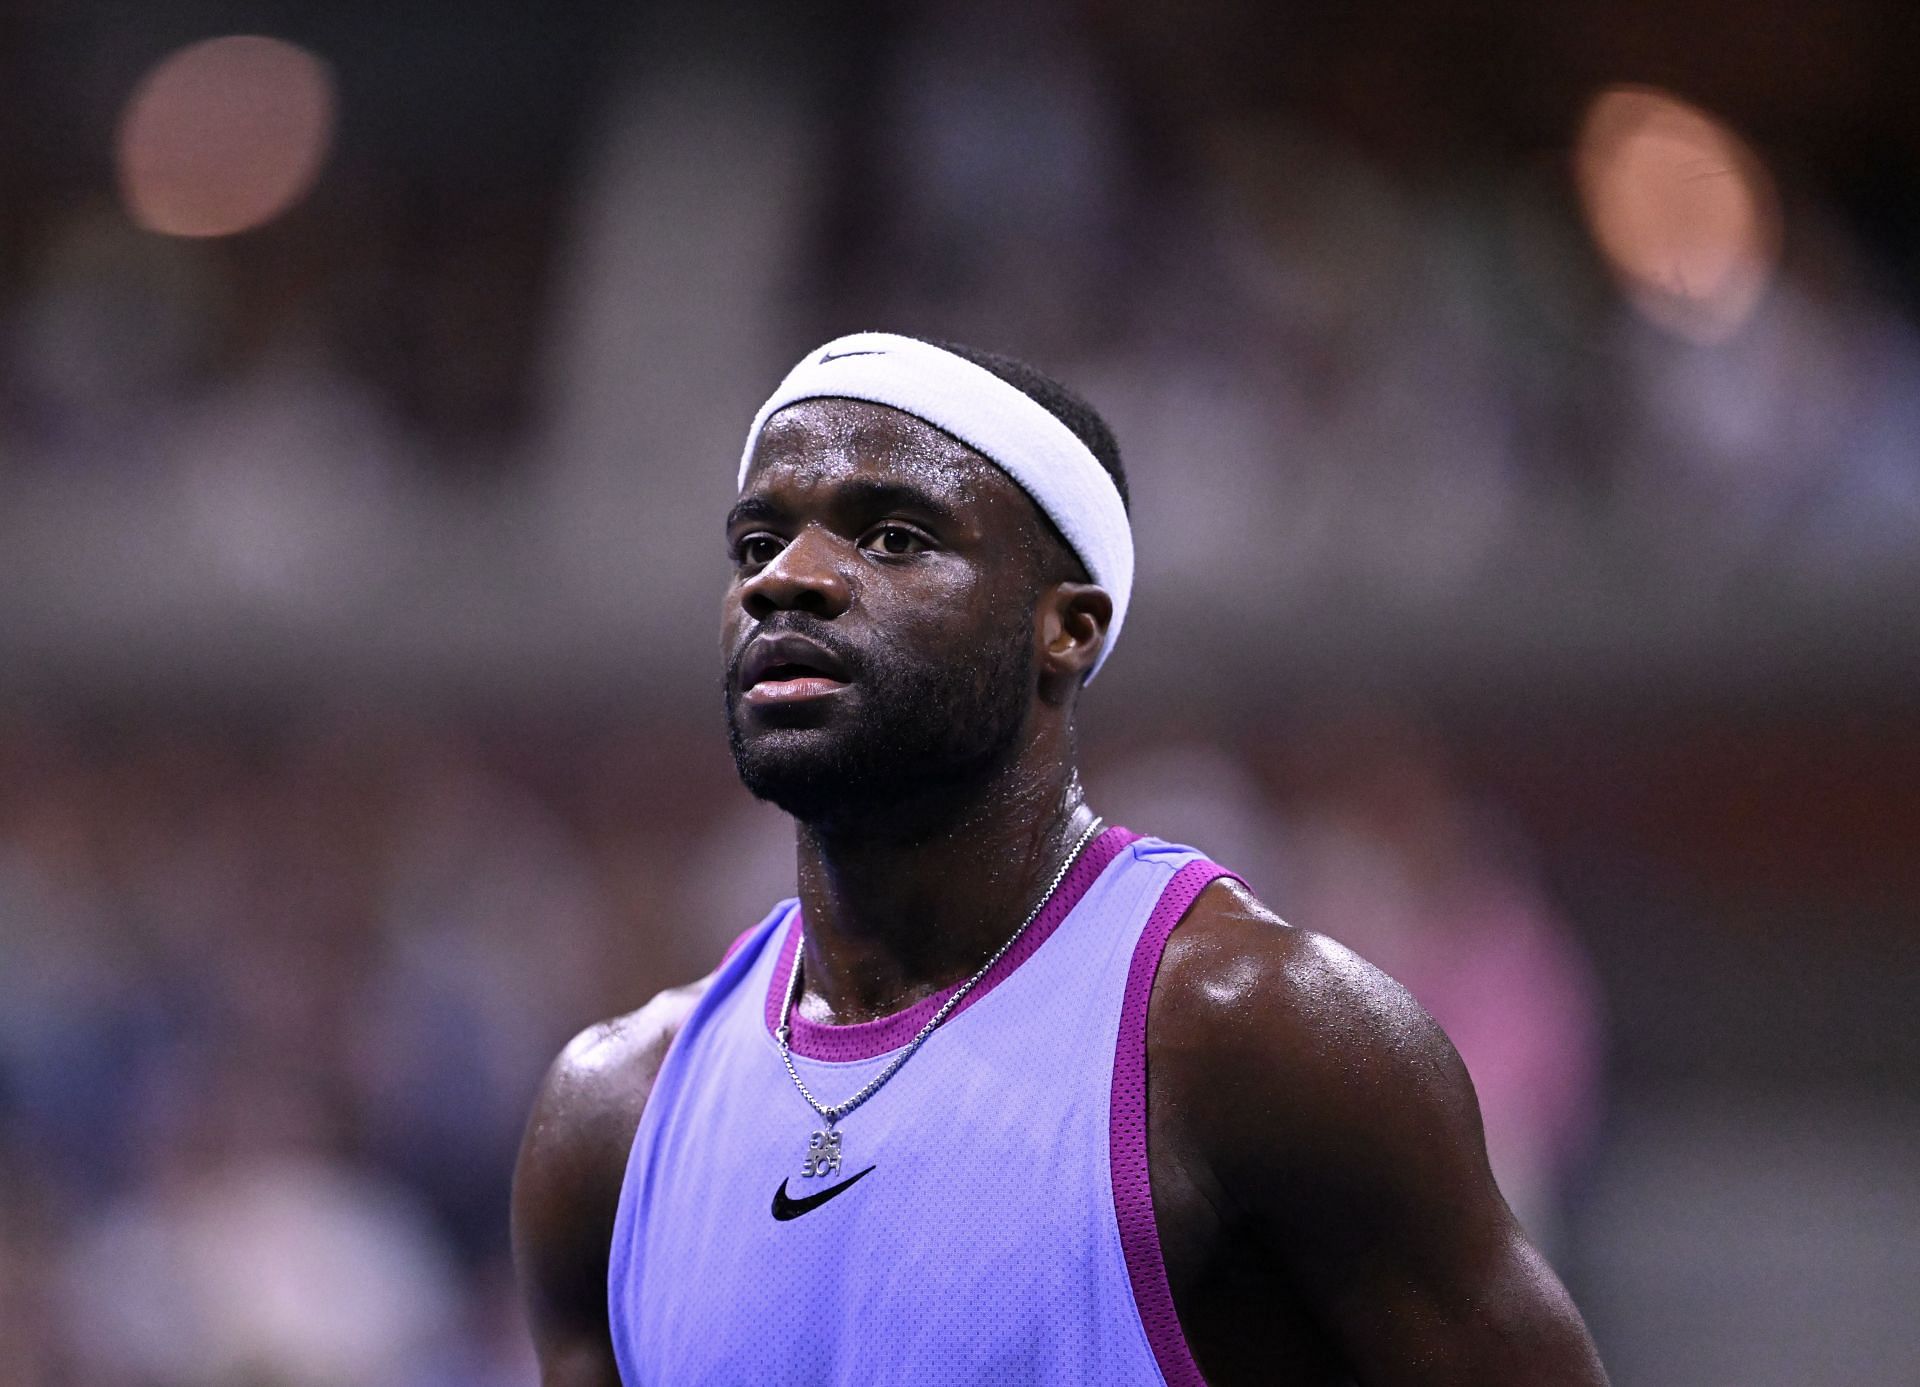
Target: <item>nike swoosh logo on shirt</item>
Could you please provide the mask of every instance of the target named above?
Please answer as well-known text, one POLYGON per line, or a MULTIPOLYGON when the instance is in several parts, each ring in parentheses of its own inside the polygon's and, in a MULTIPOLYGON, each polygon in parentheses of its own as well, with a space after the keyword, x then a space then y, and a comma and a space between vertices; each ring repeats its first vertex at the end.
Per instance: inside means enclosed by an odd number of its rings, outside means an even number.
POLYGON ((772 1201, 772 1215, 775 1220, 786 1221, 794 1219, 818 1207, 851 1187, 877 1167, 870 1166, 838 1184, 796 1200, 787 1195, 787 1181, 783 1180, 772 1201))
POLYGON ((886 354, 883 349, 860 349, 830 353, 824 351, 818 360, 822 364, 847 357, 870 355, 886 354))

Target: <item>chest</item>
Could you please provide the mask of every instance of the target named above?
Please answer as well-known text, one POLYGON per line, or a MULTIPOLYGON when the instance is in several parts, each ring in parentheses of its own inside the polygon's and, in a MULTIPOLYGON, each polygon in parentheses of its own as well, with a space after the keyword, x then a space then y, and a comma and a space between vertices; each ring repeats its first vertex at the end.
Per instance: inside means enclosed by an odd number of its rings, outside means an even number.
MULTIPOLYGON (((1194 1380, 1179 1328, 1190 1317, 1206 1333, 1222 1286, 1260 1293, 1261 1279, 1220 1275, 1233 1231, 1215 1217, 1185 1153, 1156 1127, 1148 1169, 1146 998, 1165 936, 1216 869, 1189 850, 1145 841, 1096 870, 1081 902, 1058 907, 1059 932, 982 984, 983 1001, 955 1013, 830 1136, 789 1075, 772 1038, 794 921, 769 920, 770 934, 716 983, 664 1066, 635 1139, 615 1232, 609 1308, 627 1382, 1138 1382, 1194 1380), (1186 1303, 1175 1318, 1154 1232, 1157 1223, 1186 1303)), ((858 1027, 836 1028, 831 1054, 795 1047, 796 1072, 821 1103, 836 1104, 867 1087, 912 1035, 873 1048, 858 1027)), ((1213 1381, 1274 1380, 1232 1372, 1213 1381)))
MULTIPOLYGON (((649 1101, 624 1191, 611 1288, 615 1339, 629 1359, 628 1382, 919 1383, 1151 1381, 1152 1363, 1134 1316, 1106 1167, 1111 1034, 1098 1034, 1093 1017, 1065 1018, 1012 984, 1006 996, 944 1028, 830 1133, 798 1092, 763 1024, 718 1025, 699 1037, 649 1101), (1048 1025, 1029 1031, 1002 1016, 1045 1016, 1048 1025)), ((821 1101, 835 1104, 861 1089, 887 1061, 828 1063, 796 1058, 796 1071, 821 1101)))

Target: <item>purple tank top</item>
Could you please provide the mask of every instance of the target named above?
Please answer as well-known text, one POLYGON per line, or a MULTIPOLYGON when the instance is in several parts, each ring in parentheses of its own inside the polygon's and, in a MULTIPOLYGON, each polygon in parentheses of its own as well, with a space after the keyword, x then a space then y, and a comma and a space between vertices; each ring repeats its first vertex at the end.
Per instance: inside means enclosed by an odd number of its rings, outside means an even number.
MULTIPOLYGON (((1022 938, 875 1097, 840 1122, 838 1152, 809 1148, 810 1135, 824 1126, 792 1086, 772 1038, 800 921, 797 902, 784 902, 731 953, 668 1053, 638 1126, 620 1197, 608 1272, 612 1339, 625 1387, 778 1384, 782 1387, 941 1387, 945 1384, 1202 1384, 1173 1309, 1153 1216, 1146 1150, 1145 1036, 1148 998, 1165 940, 1201 890, 1225 871, 1190 849, 1110 827, 1091 843, 1022 938)), ((827 1027, 793 1016, 791 1048, 801 1075, 823 1103, 840 1103, 880 1070, 947 999, 942 993, 873 1023, 827 1027)))

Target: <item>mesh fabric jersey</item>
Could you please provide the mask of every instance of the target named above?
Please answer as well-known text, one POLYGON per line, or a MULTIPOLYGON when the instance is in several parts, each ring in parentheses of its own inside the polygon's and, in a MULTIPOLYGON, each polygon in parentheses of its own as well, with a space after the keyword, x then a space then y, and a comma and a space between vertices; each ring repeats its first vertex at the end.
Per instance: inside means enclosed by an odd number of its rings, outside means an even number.
MULTIPOLYGON (((785 901, 733 950, 669 1052, 639 1124, 620 1198, 608 1278, 614 1351, 627 1387, 766 1383, 794 1387, 1201 1383, 1172 1308, 1153 1219, 1145 1144, 1145 1028, 1148 997, 1165 939, 1203 887, 1226 872, 1193 850, 1111 827, 1091 842, 1023 936, 876 1096, 840 1122, 841 1168, 812 1178, 801 1173, 812 1133, 824 1127, 784 1072, 773 1035, 800 925, 798 902, 785 901)), ((791 1019, 794 1064, 821 1101, 837 1102, 873 1078, 948 998, 944 992, 878 1021, 839 1027, 791 1019)))

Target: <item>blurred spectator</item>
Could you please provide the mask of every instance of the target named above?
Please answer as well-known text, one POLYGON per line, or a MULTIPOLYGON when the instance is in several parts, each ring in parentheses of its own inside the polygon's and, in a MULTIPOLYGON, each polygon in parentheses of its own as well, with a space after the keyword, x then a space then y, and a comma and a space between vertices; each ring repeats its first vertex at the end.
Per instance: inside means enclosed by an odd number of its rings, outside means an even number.
POLYGON ((1561 1216, 1567 1181, 1587 1152, 1598 1118, 1600 1067, 1599 1002, 1591 970, 1575 935, 1543 893, 1518 842, 1485 805, 1474 803, 1455 785, 1436 735, 1405 715, 1376 710, 1309 729, 1295 743, 1302 762, 1301 797, 1288 824, 1288 866, 1293 888, 1282 900, 1291 920, 1337 938, 1401 981, 1448 1033, 1475 1081, 1494 1173, 1518 1217, 1550 1256, 1564 1232, 1561 1216))
POLYGON ((25 295, 0 329, 0 396, 33 452, 59 468, 128 474, 159 467, 167 424, 203 381, 227 305, 204 244, 142 234, 105 206, 91 206, 53 230, 32 266, 25 295))
POLYGON ((244 1061, 212 1066, 168 1144, 152 1154, 147 1175, 80 1229, 66 1271, 75 1354, 97 1378, 172 1387, 270 1382, 292 1387, 374 1387, 403 1380, 446 1331, 456 1303, 455 1267, 413 1196, 373 1172, 326 1156, 305 1098, 287 1074, 252 1071, 244 1061))
POLYGON ((611 920, 581 852, 550 812, 491 773, 452 738, 427 739, 409 751, 397 781, 377 939, 350 1000, 350 1044, 365 1131, 374 1152, 433 1198, 464 1250, 477 1257, 504 1251, 506 1182, 530 1095, 553 1049, 552 1018, 594 1019, 600 962, 592 943, 607 936, 611 920))
MULTIPOLYGON (((667 980, 607 966, 634 954, 587 844, 606 830, 591 817, 620 803, 564 776, 548 787, 589 818, 571 823, 482 751, 477 737, 355 721, 249 731, 165 723, 59 732, 50 721, 22 718, 0 732, 0 1185, 0 1380, 36 1386, 65 1377, 152 1385, 275 1382, 316 1387, 529 1381, 504 1258, 507 1184, 526 1104, 541 1070, 565 1034, 667 980)), ((531 773, 551 758, 519 757, 531 773)))
POLYGON ((1091 774, 1087 789, 1089 803, 1111 823, 1197 847, 1241 876, 1264 901, 1284 901, 1286 874, 1282 826, 1264 786, 1248 768, 1246 760, 1215 743, 1191 742, 1175 737, 1164 744, 1127 755, 1091 774))

